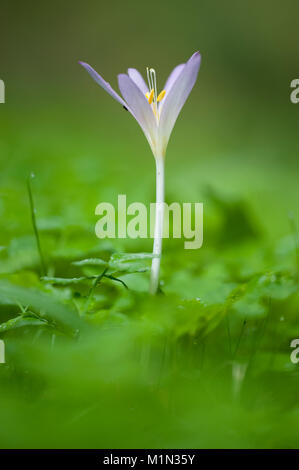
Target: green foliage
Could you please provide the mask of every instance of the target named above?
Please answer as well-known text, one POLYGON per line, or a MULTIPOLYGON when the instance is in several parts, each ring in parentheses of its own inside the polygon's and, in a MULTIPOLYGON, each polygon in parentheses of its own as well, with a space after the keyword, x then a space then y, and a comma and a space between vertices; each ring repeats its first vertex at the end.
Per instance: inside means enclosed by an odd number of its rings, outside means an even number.
MULTIPOLYGON (((290 225, 285 209, 296 197, 297 179, 279 167, 273 170, 271 185, 264 188, 263 199, 258 194, 260 167, 248 166, 219 149, 220 159, 199 160, 197 143, 186 138, 181 146, 171 148, 174 159, 167 162, 167 201, 204 201, 204 244, 200 250, 184 250, 182 240, 165 240, 162 259, 160 292, 155 298, 148 295, 152 240, 98 240, 94 233, 96 204, 101 201, 115 202, 117 193, 128 193, 128 199, 150 203, 153 197, 154 166, 149 154, 140 162, 143 146, 132 152, 119 118, 121 146, 116 139, 90 139, 91 130, 82 123, 80 110, 80 138, 61 131, 66 121, 49 109, 49 129, 57 119, 61 125, 55 128, 56 141, 43 123, 35 123, 34 139, 30 133, 18 137, 8 130, 6 144, 9 149, 9 132, 13 134, 15 147, 24 149, 27 158, 14 157, 18 160, 1 175, 0 213, 3 224, 0 241, 0 338, 5 341, 6 364, 0 364, 0 423, 0 447, 143 447, 147 448, 206 447, 292 447, 298 446, 297 415, 298 366, 290 361, 290 342, 299 335, 298 255, 296 213, 290 225), (26 177, 33 169, 38 176, 31 182, 31 210, 26 191, 26 177), (283 178, 289 182, 283 194, 273 194, 273 181, 280 185, 283 178), (210 179, 209 190, 199 174, 210 179), (30 135, 36 146, 30 147, 30 135), (241 190, 246 184, 248 193, 241 190)), ((70 126, 76 126, 69 115, 70 126)))

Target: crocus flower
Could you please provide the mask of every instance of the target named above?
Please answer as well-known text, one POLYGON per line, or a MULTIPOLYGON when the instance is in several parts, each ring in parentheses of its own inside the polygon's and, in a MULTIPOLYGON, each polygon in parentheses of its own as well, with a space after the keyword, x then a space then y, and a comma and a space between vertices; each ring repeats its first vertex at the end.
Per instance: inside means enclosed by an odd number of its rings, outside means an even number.
POLYGON ((135 68, 129 68, 127 74, 118 74, 118 84, 122 97, 114 91, 110 84, 103 79, 91 66, 83 62, 79 62, 88 72, 94 80, 128 111, 132 114, 142 129, 148 141, 156 161, 156 208, 153 257, 151 273, 150 292, 154 294, 158 290, 159 280, 160 263, 162 248, 164 210, 164 162, 167 145, 176 120, 196 81, 201 59, 199 52, 195 52, 188 61, 175 67, 169 76, 162 91, 158 94, 156 73, 153 68, 147 69, 147 85, 140 73, 135 68))

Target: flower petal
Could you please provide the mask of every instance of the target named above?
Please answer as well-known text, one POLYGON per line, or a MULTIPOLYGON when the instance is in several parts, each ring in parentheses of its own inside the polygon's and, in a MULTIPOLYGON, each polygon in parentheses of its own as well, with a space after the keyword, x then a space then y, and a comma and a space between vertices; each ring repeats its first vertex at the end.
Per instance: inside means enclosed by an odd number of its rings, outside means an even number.
POLYGON ((113 89, 110 84, 103 79, 89 64, 80 61, 79 64, 83 66, 95 81, 117 101, 123 106, 130 111, 130 110, 126 103, 113 89))
MULTIPOLYGON (((180 64, 173 69, 166 81, 164 88, 165 92, 166 92, 165 95, 168 94, 172 86, 175 82, 178 77, 186 65, 185 63, 181 64, 180 64)), ((164 105, 165 99, 163 99, 159 104, 159 113, 161 113, 163 105, 164 105)))
POLYGON ((170 88, 168 94, 165 95, 163 106, 161 110, 159 125, 159 153, 164 155, 168 142, 171 133, 177 118, 193 87, 196 81, 199 69, 201 58, 199 52, 196 52, 188 61, 177 76, 170 88))
POLYGON ((149 90, 147 85, 142 76, 138 70, 133 68, 129 68, 128 70, 128 74, 131 79, 132 79, 142 92, 145 95, 149 90))
POLYGON ((187 64, 183 63, 181 64, 180 64, 173 69, 166 81, 164 88, 166 92, 169 92, 170 89, 174 83, 176 79, 179 75, 185 66, 187 64))
POLYGON ((128 75, 124 74, 120 74, 118 77, 119 88, 124 98, 128 104, 134 116, 141 127, 143 131, 149 142, 153 152, 155 154, 156 141, 157 133, 157 125, 155 117, 151 107, 147 100, 145 96, 140 89, 136 84, 128 75))

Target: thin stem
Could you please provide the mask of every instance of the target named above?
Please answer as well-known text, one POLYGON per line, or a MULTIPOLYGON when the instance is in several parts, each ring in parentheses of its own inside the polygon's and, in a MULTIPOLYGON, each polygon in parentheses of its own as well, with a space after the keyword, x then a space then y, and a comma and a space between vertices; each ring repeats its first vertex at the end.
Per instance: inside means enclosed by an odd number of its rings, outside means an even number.
POLYGON ((31 216, 33 229, 36 241, 38 251, 40 260, 40 268, 42 276, 45 276, 46 272, 46 267, 41 247, 40 241, 39 234, 36 222, 35 209, 32 191, 31 186, 31 179, 35 176, 33 175, 29 175, 27 179, 27 186, 29 199, 31 216))
POLYGON ((92 296, 95 289, 101 280, 105 275, 108 269, 109 268, 105 268, 103 272, 95 278, 90 289, 88 294, 87 297, 85 305, 84 313, 87 313, 91 297, 92 296))
POLYGON ((152 261, 151 271, 150 286, 150 294, 156 294, 159 284, 160 263, 161 259, 162 247, 163 233, 164 211, 164 157, 156 158, 156 203, 155 224, 154 237, 153 254, 155 257, 152 261))

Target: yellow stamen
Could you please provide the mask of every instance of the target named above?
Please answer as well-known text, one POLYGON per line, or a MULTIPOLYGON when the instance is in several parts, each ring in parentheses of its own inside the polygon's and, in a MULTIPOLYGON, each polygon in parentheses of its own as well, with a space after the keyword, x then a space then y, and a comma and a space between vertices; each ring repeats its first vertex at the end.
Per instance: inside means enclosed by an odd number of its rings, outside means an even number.
POLYGON ((157 98, 157 102, 161 102, 165 96, 166 92, 166 90, 162 90, 158 96, 157 98))
POLYGON ((150 105, 153 101, 154 97, 154 89, 152 89, 150 93, 148 92, 147 91, 146 96, 148 100, 148 101, 150 105))

